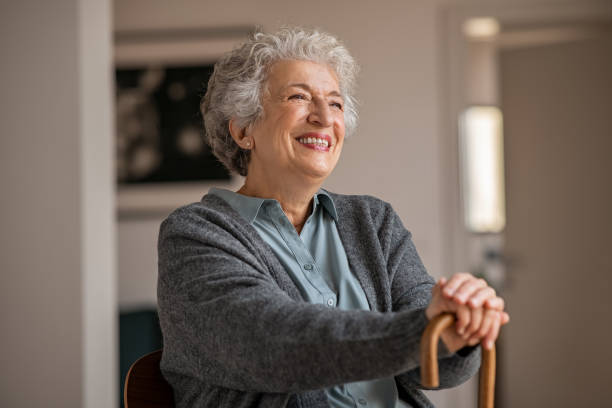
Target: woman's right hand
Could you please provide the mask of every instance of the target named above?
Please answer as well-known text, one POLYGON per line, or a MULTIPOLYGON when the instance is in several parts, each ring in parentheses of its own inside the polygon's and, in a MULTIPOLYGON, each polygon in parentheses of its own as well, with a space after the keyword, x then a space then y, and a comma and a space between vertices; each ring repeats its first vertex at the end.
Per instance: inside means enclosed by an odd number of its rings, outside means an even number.
POLYGON ((509 316, 504 310, 504 302, 483 279, 478 279, 468 273, 461 273, 452 276, 448 281, 444 278, 440 279, 432 290, 432 299, 426 310, 426 315, 430 320, 439 314, 446 312, 454 313, 457 320, 455 325, 442 332, 441 337, 449 351, 454 352, 466 346, 473 346, 481 342, 486 349, 491 349, 498 336, 500 327, 509 322, 509 316))

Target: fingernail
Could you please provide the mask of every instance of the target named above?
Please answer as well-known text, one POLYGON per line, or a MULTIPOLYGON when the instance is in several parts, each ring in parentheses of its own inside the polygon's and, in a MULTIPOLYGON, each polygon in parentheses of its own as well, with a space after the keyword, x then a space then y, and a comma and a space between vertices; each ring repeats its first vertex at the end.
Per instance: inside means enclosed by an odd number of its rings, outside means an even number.
POLYGON ((489 340, 489 341, 486 342, 486 348, 490 350, 490 348, 491 350, 493 346, 493 342, 489 340))

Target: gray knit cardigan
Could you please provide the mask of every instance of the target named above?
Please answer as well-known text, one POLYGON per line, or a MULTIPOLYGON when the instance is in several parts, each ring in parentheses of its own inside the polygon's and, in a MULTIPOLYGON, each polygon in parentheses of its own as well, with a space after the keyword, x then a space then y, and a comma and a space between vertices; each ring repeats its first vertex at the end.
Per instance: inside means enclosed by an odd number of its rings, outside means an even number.
MULTIPOLYGON (((293 282, 272 251, 252 226, 218 196, 206 195, 201 201, 175 210, 161 225, 158 245, 159 259, 158 295, 159 314, 164 343, 161 370, 174 389, 177 408, 196 407, 296 407, 307 408, 330 407, 322 388, 355 381, 395 376, 400 398, 415 408, 433 406, 419 390, 419 340, 427 321, 424 313, 434 281, 425 271, 411 240, 411 236, 389 204, 372 197, 331 194, 338 211, 338 228, 351 268, 365 291, 371 311, 355 310, 348 311, 305 302, 293 282)), ((480 360, 478 349, 451 355, 441 344, 440 365, 441 388, 461 384, 477 371, 480 360)))

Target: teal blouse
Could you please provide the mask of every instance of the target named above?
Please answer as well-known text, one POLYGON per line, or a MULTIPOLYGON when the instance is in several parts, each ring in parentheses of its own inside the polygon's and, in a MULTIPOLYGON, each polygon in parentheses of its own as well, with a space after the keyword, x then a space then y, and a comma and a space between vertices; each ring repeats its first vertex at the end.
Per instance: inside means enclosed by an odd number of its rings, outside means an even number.
MULTIPOLYGON (((357 278, 351 273, 345 251, 336 227, 338 218, 332 198, 326 191, 320 190, 314 195, 312 210, 299 235, 284 213, 278 201, 245 196, 225 189, 212 188, 209 192, 223 199, 255 228, 261 237, 271 248, 291 277, 306 301, 349 310, 370 310, 366 296, 357 278)), ((379 408, 402 408, 407 407, 398 397, 397 388, 393 377, 337 385, 325 390, 331 406, 339 408, 374 407, 379 408)))

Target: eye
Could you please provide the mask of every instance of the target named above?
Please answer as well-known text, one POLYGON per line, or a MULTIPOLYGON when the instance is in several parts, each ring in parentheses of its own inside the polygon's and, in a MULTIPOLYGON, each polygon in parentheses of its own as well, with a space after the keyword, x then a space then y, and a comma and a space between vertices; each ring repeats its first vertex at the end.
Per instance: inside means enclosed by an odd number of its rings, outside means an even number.
POLYGON ((340 110, 343 110, 343 106, 342 103, 338 102, 333 102, 329 104, 331 105, 329 106, 331 106, 340 110))
POLYGON ((289 100, 295 99, 296 100, 306 100, 308 99, 306 95, 302 94, 296 94, 289 96, 289 100))

